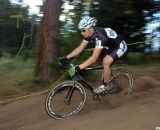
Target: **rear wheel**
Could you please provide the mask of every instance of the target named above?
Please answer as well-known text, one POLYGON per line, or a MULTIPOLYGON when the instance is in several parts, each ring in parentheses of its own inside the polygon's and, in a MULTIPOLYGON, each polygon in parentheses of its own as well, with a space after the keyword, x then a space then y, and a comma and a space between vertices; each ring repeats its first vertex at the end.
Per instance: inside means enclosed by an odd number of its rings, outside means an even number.
POLYGON ((84 105, 86 98, 86 93, 84 87, 79 83, 72 81, 66 81, 64 82, 63 82, 54 88, 49 94, 46 100, 46 110, 48 114, 52 117, 57 119, 61 119, 72 115, 77 113, 81 110, 84 105))
POLYGON ((109 82, 110 89, 110 93, 118 93, 118 92, 122 95, 129 95, 131 92, 133 85, 133 78, 132 74, 128 71, 124 69, 118 69, 120 70, 113 71, 111 77, 110 81, 109 82))

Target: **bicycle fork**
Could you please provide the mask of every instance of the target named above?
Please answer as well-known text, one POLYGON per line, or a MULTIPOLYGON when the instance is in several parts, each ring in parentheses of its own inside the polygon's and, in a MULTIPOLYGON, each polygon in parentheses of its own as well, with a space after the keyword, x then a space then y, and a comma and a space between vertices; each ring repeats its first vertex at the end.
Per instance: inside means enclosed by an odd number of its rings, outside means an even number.
POLYGON ((69 106, 71 99, 72 95, 73 95, 75 84, 75 79, 74 81, 74 86, 70 86, 68 91, 66 95, 64 100, 66 104, 68 104, 69 106))

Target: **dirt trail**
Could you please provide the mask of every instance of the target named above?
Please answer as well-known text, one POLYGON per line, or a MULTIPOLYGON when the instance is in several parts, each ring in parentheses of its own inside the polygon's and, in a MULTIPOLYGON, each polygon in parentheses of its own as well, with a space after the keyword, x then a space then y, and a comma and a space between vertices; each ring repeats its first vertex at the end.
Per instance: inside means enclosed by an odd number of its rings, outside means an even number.
POLYGON ((49 117, 45 111, 45 102, 46 94, 42 94, 37 96, 32 97, 15 101, 8 104, 2 105, 0 107, 0 130, 90 130, 88 129, 95 130, 156 130, 156 127, 160 127, 160 84, 159 76, 160 72, 156 72, 156 74, 152 72, 152 75, 149 71, 150 75, 151 76, 147 76, 141 73, 137 74, 136 73, 135 84, 132 94, 128 97, 119 99, 117 96, 112 97, 112 96, 105 97, 102 102, 93 101, 91 96, 87 96, 87 101, 84 108, 76 115, 72 117, 61 120, 57 120, 49 117))

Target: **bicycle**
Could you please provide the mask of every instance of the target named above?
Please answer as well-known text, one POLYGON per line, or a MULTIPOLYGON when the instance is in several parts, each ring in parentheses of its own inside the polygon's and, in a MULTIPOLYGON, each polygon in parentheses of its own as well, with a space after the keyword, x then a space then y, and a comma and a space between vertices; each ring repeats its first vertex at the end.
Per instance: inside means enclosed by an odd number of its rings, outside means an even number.
MULTIPOLYGON (((93 95, 93 99, 96 100, 101 100, 103 96, 105 96, 109 94, 121 93, 125 96, 130 94, 133 86, 133 78, 132 74, 128 70, 120 68, 113 71, 111 68, 111 73, 109 81, 109 90, 106 91, 100 94, 95 94, 93 91, 93 87, 87 83, 87 82, 81 74, 72 75, 72 74, 68 72, 68 73, 71 78, 70 80, 64 81, 63 82, 59 84, 50 91, 46 99, 46 110, 49 116, 50 116, 56 119, 60 119, 64 118, 77 114, 83 107, 85 103, 86 99, 86 92, 85 88, 87 88, 93 95)), ((83 72, 96 70, 103 69, 102 67, 96 67, 94 68, 86 68, 83 72)), ((73 64, 69 64, 70 68, 71 67, 75 66, 73 64)))

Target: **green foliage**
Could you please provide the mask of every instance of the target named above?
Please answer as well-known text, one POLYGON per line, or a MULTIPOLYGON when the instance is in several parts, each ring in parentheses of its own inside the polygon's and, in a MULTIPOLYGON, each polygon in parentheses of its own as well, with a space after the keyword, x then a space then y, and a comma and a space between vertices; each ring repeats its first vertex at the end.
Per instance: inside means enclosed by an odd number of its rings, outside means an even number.
POLYGON ((19 84, 18 88, 21 90, 28 91, 38 91, 43 89, 47 87, 44 87, 49 85, 49 82, 46 78, 46 80, 38 78, 39 77, 34 77, 31 79, 27 80, 26 79, 23 83, 19 84))
POLYGON ((97 17, 98 21, 98 25, 103 27, 110 26, 112 27, 119 32, 124 34, 128 38, 134 33, 140 31, 138 30, 145 26, 144 17, 143 11, 149 9, 153 8, 153 2, 152 2, 148 0, 147 1, 131 0, 125 1, 127 0, 112 0, 108 1, 104 0, 98 0, 99 4, 97 5, 99 8, 98 10, 94 4, 93 6, 92 12, 91 12, 93 16, 97 17))
POLYGON ((20 95, 25 95, 29 92, 31 92, 43 90, 49 87, 49 83, 47 79, 45 80, 40 79, 39 77, 35 77, 34 74, 34 68, 35 64, 33 59, 24 60, 24 58, 23 57, 11 58, 11 55, 7 53, 5 53, 0 59, 0 86, 1 84, 0 91, 0 98, 9 98, 20 95))
POLYGON ((149 64, 156 63, 160 63, 160 52, 148 53, 140 53, 132 52, 128 54, 127 57, 127 63, 130 64, 149 64))
POLYGON ((65 56, 66 55, 75 48, 79 45, 82 39, 80 35, 78 34, 80 33, 75 32, 77 33, 70 33, 69 35, 65 36, 60 35, 57 39, 59 54, 59 56, 65 56))
POLYGON ((8 53, 4 53, 0 60, 0 76, 4 76, 13 72, 13 73, 19 70, 19 71, 24 69, 25 67, 25 69, 28 68, 28 69, 33 68, 34 64, 33 60, 32 59, 24 60, 24 57, 22 57, 12 58, 10 54, 8 53))

